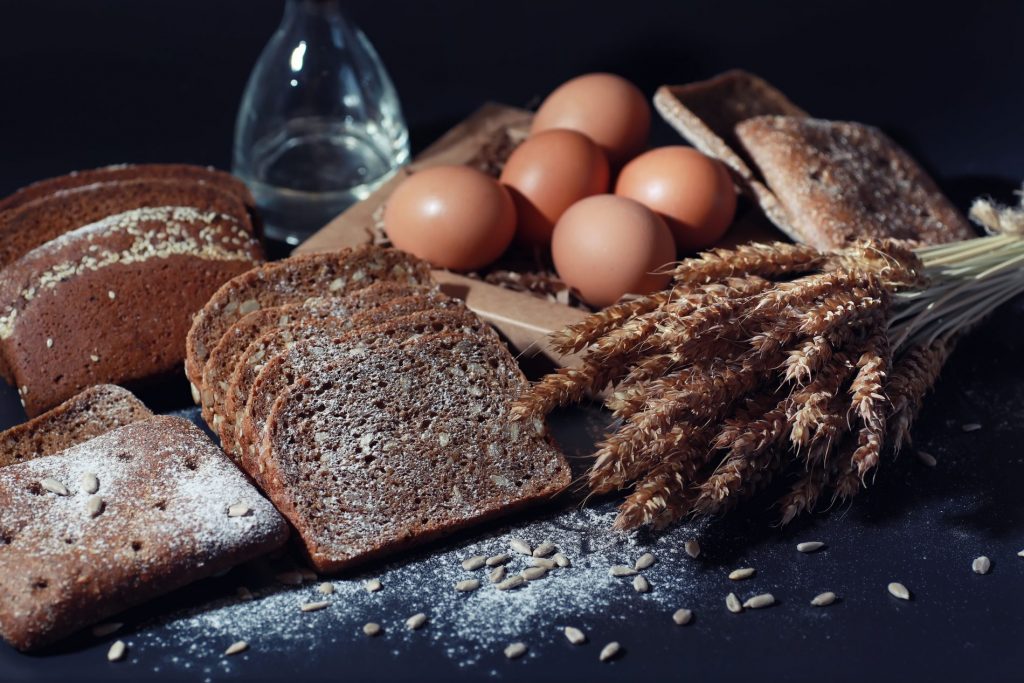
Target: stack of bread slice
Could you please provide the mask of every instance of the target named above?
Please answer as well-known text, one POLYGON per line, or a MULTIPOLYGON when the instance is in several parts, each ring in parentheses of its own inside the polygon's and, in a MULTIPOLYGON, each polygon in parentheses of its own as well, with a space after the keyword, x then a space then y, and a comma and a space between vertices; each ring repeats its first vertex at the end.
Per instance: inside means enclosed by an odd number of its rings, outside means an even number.
POLYGON ((333 253, 305 255, 260 267, 226 283, 197 315, 188 336, 186 369, 208 424, 219 434, 224 450, 246 471, 294 526, 314 567, 325 572, 340 570, 424 542, 559 494, 571 481, 565 458, 550 444, 542 422, 520 424, 509 421, 509 406, 527 384, 515 361, 494 331, 459 301, 436 289, 427 265, 398 250, 369 246, 333 253))

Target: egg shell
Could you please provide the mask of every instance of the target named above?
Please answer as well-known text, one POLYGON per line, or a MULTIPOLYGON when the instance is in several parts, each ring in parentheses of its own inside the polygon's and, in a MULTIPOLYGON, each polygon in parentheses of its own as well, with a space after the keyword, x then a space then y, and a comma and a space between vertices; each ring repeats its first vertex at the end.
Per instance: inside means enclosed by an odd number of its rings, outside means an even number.
POLYGON ((554 225, 567 208, 579 200, 589 196, 609 192, 609 166, 603 151, 584 134, 571 130, 555 129, 541 132, 528 138, 507 159, 500 180, 509 190, 516 205, 517 223, 516 240, 531 245, 549 245, 554 225))
POLYGON ((606 194, 593 196, 579 201, 566 211, 556 225, 552 240, 552 258, 560 278, 579 293, 582 299, 592 305, 600 307, 611 305, 627 293, 644 294, 663 289, 668 283, 671 276, 664 267, 675 259, 675 246, 671 233, 660 216, 641 204, 626 198, 606 194))
POLYGON ((646 98, 635 85, 620 76, 606 73, 591 73, 571 79, 557 88, 543 101, 534 118, 531 130, 533 134, 552 129, 563 128, 576 130, 588 136, 604 150, 611 165, 617 168, 646 147, 651 121, 651 110, 646 98))
POLYGON ((673 233, 680 251, 693 251, 711 246, 723 237, 733 220, 736 209, 737 197, 731 177, 723 164, 690 147, 668 146, 651 150, 633 159, 621 170, 616 185, 615 194, 637 200, 662 215, 673 233))
POLYGON ((388 200, 383 216, 384 230, 394 246, 426 260, 435 266, 460 271, 479 269, 495 261, 508 247, 514 236, 516 220, 515 206, 507 190, 491 176, 469 166, 436 166, 416 172, 398 186, 388 200))

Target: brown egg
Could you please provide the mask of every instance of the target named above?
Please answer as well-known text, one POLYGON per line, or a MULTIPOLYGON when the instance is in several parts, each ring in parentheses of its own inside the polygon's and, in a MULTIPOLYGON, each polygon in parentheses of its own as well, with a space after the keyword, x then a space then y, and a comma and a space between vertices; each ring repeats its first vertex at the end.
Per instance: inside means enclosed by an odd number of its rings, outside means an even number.
POLYGON ((552 255, 557 272, 564 282, 576 290, 586 302, 599 307, 609 306, 626 293, 646 294, 663 288, 669 283, 670 275, 653 273, 675 259, 675 246, 670 231, 659 216, 641 204, 626 198, 606 194, 592 196, 576 203, 565 212, 556 225, 552 240, 552 255))
POLYGON ((593 73, 577 77, 561 85, 546 98, 536 113, 531 130, 533 134, 550 129, 563 128, 576 130, 588 136, 604 150, 612 167, 618 167, 645 148, 650 127, 651 113, 647 100, 641 91, 626 79, 608 73, 593 73))
POLYGON ((726 233, 733 219, 736 208, 736 193, 730 176, 724 165, 692 148, 680 146, 669 146, 651 150, 632 160, 621 170, 614 193, 641 202, 664 217, 673 233, 680 251, 692 251, 712 246, 726 233))
POLYGON ((416 172, 397 187, 388 200, 384 214, 384 230, 394 246, 426 260, 436 266, 453 270, 466 271, 482 268, 497 259, 509 245, 514 237, 516 218, 515 207, 507 190, 491 176, 468 166, 437 166, 416 172))
POLYGON ((555 223, 572 204, 588 196, 607 192, 609 184, 609 167, 603 151, 586 136, 575 131, 555 129, 541 132, 528 138, 508 158, 500 178, 509 190, 516 205, 517 221, 516 239, 526 244, 549 245, 555 223))

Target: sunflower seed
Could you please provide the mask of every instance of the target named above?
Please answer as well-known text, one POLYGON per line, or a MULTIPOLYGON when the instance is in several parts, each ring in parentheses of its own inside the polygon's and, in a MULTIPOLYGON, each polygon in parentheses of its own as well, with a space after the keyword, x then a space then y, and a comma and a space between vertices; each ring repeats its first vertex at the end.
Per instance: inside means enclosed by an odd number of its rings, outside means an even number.
POLYGON ((427 616, 423 613, 418 613, 406 619, 405 624, 408 630, 417 630, 426 624, 427 616))
POLYGON ((521 642, 514 642, 504 648, 504 655, 509 659, 515 659, 520 657, 527 652, 527 646, 521 642))
POLYGON ((827 606, 832 604, 836 601, 836 596, 834 592, 828 591, 817 595, 812 599, 810 604, 813 606, 827 606))
POLYGON ((1020 557, 1024 558, 1024 549, 1018 551, 1017 556, 1020 557))
POLYGON ((327 595, 335 593, 335 587, 333 583, 329 582, 323 582, 318 586, 317 590, 322 594, 327 595))
POLYGON ((83 492, 87 494, 95 494, 99 488, 99 482, 97 476, 92 473, 85 473, 80 480, 80 485, 83 492))
POLYGON ((468 571, 476 570, 484 566, 487 558, 481 554, 476 556, 470 557, 463 560, 461 564, 462 568, 468 571))
POLYGON ((608 661, 616 657, 621 652, 621 647, 619 643, 614 640, 603 647, 599 654, 599 660, 603 662, 608 661))
POLYGON ((371 637, 376 636, 381 632, 381 627, 378 623, 370 622, 365 624, 362 628, 364 634, 371 637))
POLYGON ((505 579, 506 573, 506 568, 503 566, 497 566, 489 573, 488 577, 490 582, 495 584, 500 582, 505 579))
POLYGON ((382 590, 382 582, 378 579, 375 578, 367 580, 364 584, 364 588, 367 592, 372 593, 382 590))
POLYGON ((903 600, 909 600, 911 596, 909 591, 902 583, 896 582, 890 582, 887 587, 889 593, 896 598, 903 600))
POLYGON ((692 610, 684 608, 682 608, 673 613, 672 618, 675 624, 680 626, 689 624, 692 619, 692 610))
POLYGON ((742 606, 740 602, 735 593, 729 593, 726 597, 726 605, 729 611, 733 613, 738 613, 742 612, 742 606))
POLYGON ((745 608, 757 609, 771 606, 775 604, 775 600, 772 594, 768 593, 756 595, 746 600, 742 605, 745 608))
POLYGON ((123 627, 123 623, 119 622, 107 622, 93 626, 91 630, 92 635, 99 638, 105 637, 114 633, 123 627))
POLYGON ((693 558, 697 558, 701 552, 701 548, 699 543, 696 539, 692 539, 686 541, 684 545, 684 549, 687 555, 693 558))
POLYGON ((250 601, 254 599, 253 593, 245 586, 239 586, 236 590, 236 594, 238 598, 244 601, 250 601))
POLYGON ((86 509, 89 515, 94 518, 99 516, 104 511, 104 502, 100 495, 91 495, 86 502, 86 509))
POLYGON ((328 601, 319 601, 317 602, 310 602, 304 603, 300 605, 300 610, 303 612, 309 612, 318 611, 326 608, 332 604, 328 601))
POLYGON ((937 467, 937 461, 935 457, 929 453, 922 451, 917 451, 917 455, 919 460, 924 464, 929 467, 937 467))
POLYGON ((535 567, 539 567, 543 568, 547 570, 551 570, 557 568, 558 566, 555 560, 553 559, 534 557, 531 561, 531 566, 535 567))
POLYGON ((511 576, 497 584, 496 587, 499 590, 508 590, 516 588, 525 584, 526 580, 523 576, 518 574, 511 576))
POLYGON ((243 640, 239 640, 232 644, 225 650, 224 654, 227 656, 231 656, 245 651, 249 649, 249 646, 247 642, 243 640))
POLYGON ((564 634, 565 636, 571 644, 578 645, 585 643, 587 639, 583 631, 575 627, 567 626, 564 630, 564 634))
POLYGON ((571 563, 569 559, 564 554, 560 553, 556 553, 553 557, 553 559, 559 568, 567 568, 571 567, 571 563))
POLYGON ((548 556, 555 552, 556 546, 552 543, 548 542, 544 542, 532 551, 532 556, 536 558, 543 558, 548 556))
POLYGON ((455 590, 461 592, 469 592, 477 590, 480 586, 480 581, 476 579, 461 580, 455 584, 455 590))
POLYGON ((533 550, 529 544, 522 540, 517 538, 510 539, 510 548, 518 553, 529 556, 532 556, 533 550))
POLYGON ((982 425, 978 423, 966 423, 962 425, 962 430, 965 432, 971 432, 979 430, 982 428, 982 425))
POLYGON ((625 577, 637 575, 637 571, 631 567, 623 565, 614 565, 609 570, 609 574, 614 577, 625 577))
POLYGON ((637 592, 644 593, 649 592, 651 588, 650 584, 646 578, 642 575, 638 575, 634 577, 632 584, 634 588, 637 592))
POLYGON ((729 573, 728 578, 731 580, 743 580, 752 577, 756 571, 753 567, 746 567, 744 568, 736 569, 729 573))
POLYGON ((50 492, 60 496, 68 496, 70 493, 68 489, 60 482, 52 478, 45 478, 39 481, 41 487, 50 492))
POLYGON ((506 563, 510 560, 510 556, 507 554, 498 554, 487 558, 485 562, 486 566, 491 567, 502 565, 506 563))
POLYGON ((248 516, 251 511, 247 504, 239 502, 231 505, 228 509, 228 517, 239 517, 248 516))
POLYGON ((118 640, 112 644, 108 651, 107 656, 108 661, 115 662, 122 660, 126 654, 127 646, 122 640, 118 640))
POLYGON ((991 568, 991 560, 986 556, 981 556, 973 560, 972 565, 972 570, 978 574, 987 574, 991 568))
POLYGON ((535 567, 527 567, 522 573, 523 578, 529 581, 534 581, 543 578, 547 574, 547 569, 543 567, 535 567))
POLYGON ((813 541, 809 542, 804 542, 798 543, 796 547, 799 552, 806 553, 812 553, 824 547, 825 543, 818 541, 813 541))
POLYGON ((300 567, 297 571, 303 581, 314 581, 318 580, 318 576, 315 572, 308 568, 300 567))
POLYGON ((286 585, 301 585, 303 582, 303 578, 300 572, 292 570, 279 573, 274 576, 275 580, 286 585))
POLYGON ((655 556, 651 553, 648 552, 640 556, 636 561, 634 567, 638 571, 640 571, 648 568, 654 564, 655 560, 655 556))

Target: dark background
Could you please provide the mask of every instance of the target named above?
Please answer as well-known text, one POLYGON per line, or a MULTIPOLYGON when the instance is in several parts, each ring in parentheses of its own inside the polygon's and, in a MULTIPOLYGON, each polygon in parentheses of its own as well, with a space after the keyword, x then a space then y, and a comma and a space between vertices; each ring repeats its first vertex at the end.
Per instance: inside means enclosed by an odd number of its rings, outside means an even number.
MULTIPOLYGON (((721 563, 748 562, 765 572, 785 572, 782 554, 800 535, 823 536, 831 542, 830 578, 850 596, 827 616, 803 617, 795 604, 773 608, 790 614, 779 622, 765 613, 734 620, 720 608, 720 590, 693 600, 705 610, 686 638, 638 618, 629 655, 612 667, 570 657, 562 647, 524 669, 507 669, 499 655, 477 668, 454 669, 444 656, 427 650, 408 655, 325 652, 321 659, 273 662, 258 659, 238 671, 245 677, 283 677, 294 671, 340 680, 377 675, 414 680, 527 676, 532 680, 667 678, 750 680, 1021 680, 1024 674, 1024 561, 1014 554, 1024 546, 1024 365, 1024 312, 1019 302, 1006 307, 958 349, 922 416, 916 440, 941 460, 937 470, 924 469, 906 452, 853 507, 778 530, 767 515, 736 515, 712 531, 721 563), (896 604, 883 591, 896 570, 916 594, 912 603, 896 604), (991 576, 977 578, 969 569, 972 557, 985 553, 995 562, 991 576), (982 432, 961 433, 963 422, 982 422, 982 432)), ((812 114, 879 124, 921 158, 960 206, 984 191, 1008 201, 1024 175, 1023 3, 771 2, 452 2, 345 2, 352 16, 379 49, 399 92, 417 150, 487 99, 529 106, 562 81, 583 71, 610 70, 630 78, 649 93, 662 83, 684 83, 739 66, 766 77, 812 114)), ((0 2, 0 195, 34 180, 72 170, 125 161, 184 161, 228 167, 235 113, 250 67, 280 18, 280 1, 62 1, 0 2)), ((136 677, 140 672, 106 665, 101 649, 30 659, 0 646, 0 679, 136 677)), ((20 419, 16 408, 2 407, 3 425, 20 419)), ((655 139, 674 140, 661 125, 655 139)), ((9 390, 2 405, 17 405, 9 390)))

